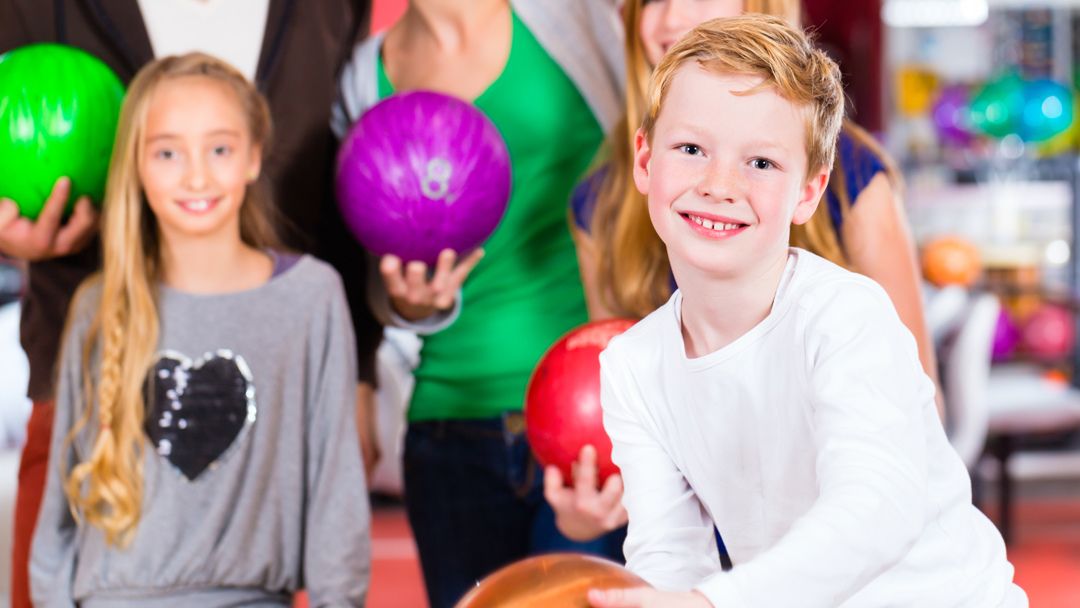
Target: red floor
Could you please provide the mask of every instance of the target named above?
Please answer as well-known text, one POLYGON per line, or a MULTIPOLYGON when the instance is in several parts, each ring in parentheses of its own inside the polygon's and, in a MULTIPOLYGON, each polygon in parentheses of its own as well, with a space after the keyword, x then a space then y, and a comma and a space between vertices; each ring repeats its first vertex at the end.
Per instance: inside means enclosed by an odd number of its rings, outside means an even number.
MULTIPOLYGON (((1009 557, 1016 569, 1016 582, 1027 591, 1032 608, 1080 608, 1080 500, 1028 500, 1018 506, 1014 541, 1009 548, 1009 557)), ((399 506, 375 510, 373 532, 373 572, 367 607, 372 608, 426 608, 422 580, 415 549, 403 510, 399 506)))
POLYGON ((1073 500, 1028 500, 1019 504, 1015 538, 1009 547, 1009 558, 1016 568, 1015 581, 1027 591, 1032 608, 1080 608, 1080 502, 1073 500))

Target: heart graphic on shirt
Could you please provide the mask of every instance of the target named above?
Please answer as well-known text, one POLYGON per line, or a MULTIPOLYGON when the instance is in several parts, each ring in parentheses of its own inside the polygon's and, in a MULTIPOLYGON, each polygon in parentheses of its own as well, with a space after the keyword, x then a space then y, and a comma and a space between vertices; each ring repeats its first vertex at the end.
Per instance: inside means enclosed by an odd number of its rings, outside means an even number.
POLYGON ((218 350, 193 361, 182 354, 171 351, 162 352, 153 368, 147 395, 147 409, 144 429, 160 456, 164 457, 189 480, 195 480, 203 471, 216 466, 245 429, 254 423, 256 415, 255 392, 250 370, 243 358, 227 350, 218 350))

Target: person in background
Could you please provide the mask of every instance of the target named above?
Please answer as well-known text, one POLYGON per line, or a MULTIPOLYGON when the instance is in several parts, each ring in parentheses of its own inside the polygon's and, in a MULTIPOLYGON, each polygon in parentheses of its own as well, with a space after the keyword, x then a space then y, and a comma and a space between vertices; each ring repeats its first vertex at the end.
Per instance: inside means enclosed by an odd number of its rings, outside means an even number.
POLYGON ((601 539, 591 547, 572 545, 557 532, 541 492, 542 471, 533 459, 525 435, 522 411, 528 379, 543 353, 564 333, 588 319, 566 212, 570 189, 585 172, 620 111, 622 69, 617 9, 611 0, 411 0, 402 18, 384 34, 359 45, 341 79, 341 102, 335 110, 335 128, 340 135, 372 105, 393 93, 425 88, 468 100, 496 125, 508 148, 512 165, 511 194, 506 213, 480 253, 459 260, 445 251, 429 279, 427 265, 386 256, 379 262, 385 293, 373 308, 386 310, 388 322, 442 321, 426 328, 408 417, 404 457, 404 492, 409 521, 416 539, 430 604, 436 608, 452 606, 480 577, 529 554, 567 547, 610 555, 619 549, 601 539))
MULTIPOLYGON (((274 152, 263 160, 278 216, 285 224, 281 238, 292 249, 312 252, 333 263, 345 281, 359 354, 357 389, 358 420, 365 460, 370 468, 378 455, 373 422, 374 355, 382 330, 365 304, 366 266, 357 263, 363 250, 348 236, 334 203, 331 178, 336 143, 328 125, 339 69, 357 39, 367 32, 371 0, 250 0, 208 3, 198 0, 13 0, 0 3, 0 53, 34 42, 57 42, 80 48, 103 60, 126 84, 152 58, 198 49, 223 58, 254 82, 267 99, 277 126, 274 152)), ((13 608, 30 606, 26 563, 45 477, 54 398, 54 367, 67 307, 77 285, 98 268, 97 215, 88 200, 78 201, 70 218, 60 218, 69 190, 67 178, 59 179, 36 223, 19 217, 12 201, 0 201, 0 252, 29 262, 27 287, 22 303, 21 340, 30 362, 29 396, 34 402, 20 462, 19 485, 14 522, 11 596, 13 608)))

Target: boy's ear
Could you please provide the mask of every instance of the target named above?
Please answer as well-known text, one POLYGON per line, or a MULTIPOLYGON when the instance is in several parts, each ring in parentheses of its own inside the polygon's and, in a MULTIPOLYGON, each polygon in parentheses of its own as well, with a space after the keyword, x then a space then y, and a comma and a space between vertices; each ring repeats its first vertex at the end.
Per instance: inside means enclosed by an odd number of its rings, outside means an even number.
POLYGON ((649 189, 650 171, 651 149, 647 138, 644 132, 639 128, 635 135, 635 145, 633 174, 635 185, 639 192, 643 194, 647 194, 649 189))
POLYGON ((830 169, 823 168, 808 179, 802 188, 801 193, 792 218, 792 223, 798 225, 804 224, 809 221, 817 207, 829 181, 830 169))

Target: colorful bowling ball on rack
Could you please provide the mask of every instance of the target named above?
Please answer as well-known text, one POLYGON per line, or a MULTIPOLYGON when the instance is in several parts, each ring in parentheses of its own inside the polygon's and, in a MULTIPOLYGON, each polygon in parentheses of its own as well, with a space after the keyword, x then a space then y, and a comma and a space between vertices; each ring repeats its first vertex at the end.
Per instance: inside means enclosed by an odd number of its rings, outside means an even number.
POLYGON ((981 259, 977 248, 966 240, 956 237, 941 237, 925 243, 922 250, 922 268, 924 277, 931 283, 939 287, 947 285, 960 285, 968 288, 977 281, 982 271, 981 259))
POLYGON ((1045 304, 1024 321, 1021 331, 1021 347, 1027 354, 1040 359, 1057 359, 1067 357, 1073 348, 1075 337, 1074 315, 1071 311, 1059 305, 1045 304))
POLYGON ((628 319, 611 319, 582 325, 559 339, 547 352, 534 370, 527 390, 525 407, 526 433, 536 458, 541 464, 558 466, 568 484, 572 479, 572 467, 584 445, 592 445, 596 450, 599 483, 618 470, 611 460, 611 443, 603 428, 600 400, 600 378, 599 355, 611 339, 636 323, 628 319))
POLYGON ((1021 336, 1020 330, 1007 310, 1001 309, 995 328, 992 345, 992 360, 999 361, 1005 360, 1012 356, 1017 349, 1021 336))
POLYGON ((337 161, 336 191, 345 223, 359 241, 375 255, 394 254, 405 261, 418 260, 433 265, 441 251, 448 248, 462 255, 482 244, 496 228, 505 211, 510 196, 511 176, 509 153, 499 131, 482 112, 470 104, 454 97, 425 90, 393 95, 370 108, 351 129, 342 144, 337 161))

